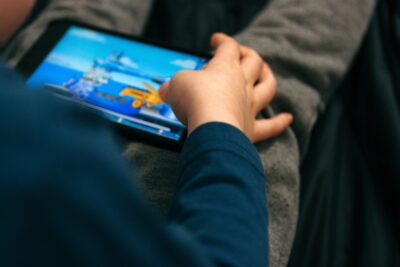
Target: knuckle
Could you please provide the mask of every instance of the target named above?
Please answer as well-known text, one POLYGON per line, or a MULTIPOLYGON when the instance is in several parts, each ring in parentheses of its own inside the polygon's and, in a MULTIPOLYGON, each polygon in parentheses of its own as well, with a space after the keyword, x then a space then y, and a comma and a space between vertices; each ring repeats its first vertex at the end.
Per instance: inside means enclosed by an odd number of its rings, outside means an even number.
POLYGON ((233 39, 231 40, 232 46, 233 48, 238 51, 240 50, 240 46, 239 43, 238 43, 233 39))
POLYGON ((276 96, 277 94, 277 90, 278 86, 277 88, 277 83, 275 78, 272 78, 272 84, 271 89, 273 96, 276 96))
POLYGON ((273 93, 273 95, 276 95, 278 86, 278 83, 276 78, 274 74, 271 71, 270 80, 271 80, 270 83, 270 89, 273 93))
POLYGON ((259 57, 259 54, 253 49, 249 48, 248 53, 250 56, 255 57, 259 57))
POLYGON ((260 71, 262 71, 263 65, 264 63, 261 57, 255 57, 254 59, 256 64, 257 64, 258 67, 260 71))
POLYGON ((183 70, 178 72, 171 78, 170 83, 170 89, 175 89, 173 88, 179 87, 187 80, 188 76, 188 71, 183 70))
POLYGON ((249 50, 249 55, 257 60, 257 62, 264 62, 263 58, 260 55, 256 50, 252 49, 249 50))
POLYGON ((186 75, 187 77, 187 72, 189 71, 183 70, 178 72, 174 75, 174 76, 172 80, 174 80, 176 82, 182 80, 180 79, 185 79, 186 75))

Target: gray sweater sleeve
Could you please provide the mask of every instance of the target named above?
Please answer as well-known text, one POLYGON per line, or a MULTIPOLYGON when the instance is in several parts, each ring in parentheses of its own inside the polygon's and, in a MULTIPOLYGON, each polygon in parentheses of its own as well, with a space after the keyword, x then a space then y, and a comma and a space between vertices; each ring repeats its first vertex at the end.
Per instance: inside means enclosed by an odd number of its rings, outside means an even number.
POLYGON ((50 4, 37 20, 32 23, 15 38, 1 56, 5 58, 11 66, 16 65, 26 52, 35 42, 45 30, 48 25, 54 20, 65 19, 73 20, 129 34, 137 35, 141 33, 151 7, 153 0, 50 0, 50 4))
POLYGON ((327 0, 272 0, 268 6, 263 10, 250 26, 237 36, 237 40, 261 53, 266 60, 270 64, 278 79, 278 96, 272 105, 275 111, 283 110, 292 112, 295 116, 295 122, 292 128, 297 138, 302 155, 305 153, 311 131, 318 116, 324 109, 335 89, 342 79, 360 45, 374 9, 376 0, 365 0, 361 2, 357 0, 341 0, 337 1, 327 0))
POLYGON ((270 237, 270 260, 271 266, 286 266, 290 253, 298 217, 300 181, 299 169, 301 158, 305 155, 312 130, 318 117, 324 110, 334 92, 345 75, 361 43, 374 9, 376 0, 366 0, 362 1, 354 0, 272 0, 244 31, 237 35, 236 39, 241 43, 258 51, 273 69, 278 81, 278 93, 271 107, 266 108, 271 115, 283 111, 291 112, 296 117, 291 129, 284 134, 272 140, 259 144, 258 149, 266 170, 268 204, 270 215, 269 233, 270 237))

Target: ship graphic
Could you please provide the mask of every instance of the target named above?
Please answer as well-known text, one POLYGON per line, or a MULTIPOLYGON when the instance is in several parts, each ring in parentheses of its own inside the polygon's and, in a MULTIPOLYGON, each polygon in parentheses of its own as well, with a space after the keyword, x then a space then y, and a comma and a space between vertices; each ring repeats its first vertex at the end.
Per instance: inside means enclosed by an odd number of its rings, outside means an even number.
POLYGON ((175 118, 167 105, 165 105, 157 91, 151 84, 161 85, 169 80, 168 77, 156 77, 140 70, 137 63, 125 56, 124 52, 119 53, 111 52, 107 57, 95 59, 91 68, 79 78, 73 78, 66 82, 63 86, 76 97, 89 103, 103 107, 126 115, 133 116, 137 115, 142 108, 150 109, 162 115, 175 118), (103 87, 109 84, 114 73, 122 74, 140 79, 142 87, 127 85, 123 89, 116 90, 119 92, 115 94, 101 90, 103 87))

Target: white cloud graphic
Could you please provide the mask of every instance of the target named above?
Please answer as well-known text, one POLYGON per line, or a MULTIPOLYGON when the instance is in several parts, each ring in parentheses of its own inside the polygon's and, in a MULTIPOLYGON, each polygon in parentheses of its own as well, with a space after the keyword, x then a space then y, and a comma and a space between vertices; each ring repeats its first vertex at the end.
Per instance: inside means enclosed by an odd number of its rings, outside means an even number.
POLYGON ((198 63, 193 60, 183 60, 179 59, 172 62, 170 63, 181 67, 183 67, 181 68, 192 70, 196 68, 197 64, 198 63))
POLYGON ((89 40, 101 43, 106 43, 107 41, 105 37, 104 37, 100 34, 94 31, 89 30, 77 29, 76 29, 71 32, 71 35, 73 35, 73 36, 89 40))
POLYGON ((127 66, 131 68, 138 69, 139 69, 139 65, 130 59, 131 58, 126 57, 122 57, 120 60, 120 62, 127 66))

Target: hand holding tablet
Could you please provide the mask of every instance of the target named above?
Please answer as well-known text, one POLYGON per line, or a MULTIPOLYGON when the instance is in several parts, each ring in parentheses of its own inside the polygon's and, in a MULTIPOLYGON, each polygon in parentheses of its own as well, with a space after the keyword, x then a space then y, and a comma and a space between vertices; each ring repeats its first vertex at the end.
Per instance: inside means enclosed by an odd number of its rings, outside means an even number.
POLYGON ((270 103, 275 94, 275 80, 270 70, 257 53, 245 47, 241 47, 232 38, 219 34, 214 36, 212 43, 217 50, 215 57, 209 62, 210 56, 156 44, 137 38, 67 21, 59 21, 52 24, 20 63, 18 67, 27 78, 27 86, 33 90, 44 87, 69 101, 75 101, 97 112, 117 126, 130 132, 132 136, 153 144, 175 149, 180 149, 187 134, 187 124, 190 132, 202 124, 213 121, 226 122, 240 129, 253 141, 259 141, 277 135, 287 128, 292 120, 291 115, 283 114, 272 119, 256 120, 257 114, 270 103), (174 111, 164 100, 174 106, 174 111), (161 95, 158 90, 164 85, 161 95))
POLYGON ((278 135, 288 128, 293 119, 292 115, 284 113, 270 119, 255 119, 262 109, 268 106, 276 94, 276 81, 272 72, 264 61, 255 51, 239 45, 231 38, 223 34, 215 34, 212 39, 212 45, 216 50, 215 57, 200 71, 183 71, 174 76, 172 80, 161 87, 160 94, 164 100, 172 106, 176 115, 188 128, 189 134, 201 125, 210 122, 223 122, 236 127, 246 134, 251 141, 258 142, 278 135))

